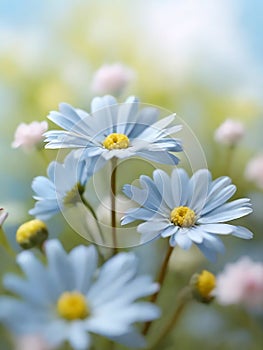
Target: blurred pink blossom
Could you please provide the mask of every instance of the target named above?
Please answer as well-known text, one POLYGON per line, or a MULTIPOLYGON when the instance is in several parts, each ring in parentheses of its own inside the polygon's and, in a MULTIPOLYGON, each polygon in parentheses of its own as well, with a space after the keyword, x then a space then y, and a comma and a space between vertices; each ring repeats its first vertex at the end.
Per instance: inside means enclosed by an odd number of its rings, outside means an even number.
POLYGON ((125 66, 120 63, 115 63, 110 65, 108 64, 103 65, 102 67, 95 72, 92 83, 92 89, 94 93, 103 94, 111 94, 118 95, 122 93, 122 92, 131 81, 134 77, 134 72, 129 68, 125 66))
POLYGON ((245 131, 245 129, 243 123, 230 119, 226 119, 216 130, 214 136, 215 140, 219 143, 229 145, 234 145, 242 139, 244 135, 245 131))
POLYGON ((15 350, 51 350, 51 349, 44 341, 40 336, 36 335, 25 335, 27 336, 22 336, 18 338, 17 337, 15 350))
POLYGON ((32 149, 40 143, 43 139, 43 133, 48 130, 48 125, 46 121, 39 122, 35 121, 33 121, 33 122, 29 124, 21 123, 17 128, 14 136, 14 140, 12 144, 12 148, 17 148, 21 147, 23 150, 27 151, 32 149))
POLYGON ((225 267, 222 273, 217 276, 217 285, 214 293, 219 303, 223 305, 237 304, 241 304, 250 309, 259 310, 263 310, 263 263, 253 261, 248 257, 244 256, 234 263, 228 264, 225 267))
POLYGON ((0 209, 0 227, 1 227, 8 215, 8 213, 3 210, 5 209, 1 208, 0 209))
POLYGON ((254 182, 259 188, 263 189, 263 154, 259 154, 251 159, 248 163, 246 167, 244 175, 247 180, 250 181, 254 182))

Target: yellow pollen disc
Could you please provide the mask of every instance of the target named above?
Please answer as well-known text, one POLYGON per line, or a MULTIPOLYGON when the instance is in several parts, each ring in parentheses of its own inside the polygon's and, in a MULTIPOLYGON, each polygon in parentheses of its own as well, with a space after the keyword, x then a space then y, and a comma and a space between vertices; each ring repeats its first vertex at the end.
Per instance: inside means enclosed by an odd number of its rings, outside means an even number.
POLYGON ((35 236, 40 233, 47 233, 47 228, 45 224, 45 223, 40 220, 35 219, 27 222, 21 225, 18 229, 16 233, 16 239, 19 244, 21 244, 27 241, 31 238, 35 236))
POLYGON ((201 274, 198 276, 196 284, 196 288, 201 296, 204 298, 208 298, 215 287, 216 285, 216 277, 210 272, 206 270, 203 270, 201 274))
POLYGON ((194 211, 191 209, 185 206, 181 206, 173 209, 170 215, 170 219, 173 224, 182 227, 189 227, 193 226, 196 220, 196 216, 194 211))
POLYGON ((58 300, 57 305, 57 310, 60 316, 65 319, 70 321, 78 319, 83 319, 87 317, 90 313, 89 307, 84 295, 78 292, 64 292, 60 297, 58 300))
POLYGON ((110 150, 115 149, 125 149, 129 147, 129 138, 124 134, 117 133, 113 133, 109 135, 108 135, 103 142, 103 145, 106 149, 110 150))

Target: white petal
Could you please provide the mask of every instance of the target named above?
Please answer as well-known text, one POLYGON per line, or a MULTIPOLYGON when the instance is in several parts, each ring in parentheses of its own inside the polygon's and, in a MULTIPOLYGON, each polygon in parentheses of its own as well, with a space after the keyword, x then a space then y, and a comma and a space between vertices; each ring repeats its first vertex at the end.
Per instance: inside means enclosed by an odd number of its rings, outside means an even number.
POLYGON ((69 330, 68 339, 71 345, 74 350, 88 350, 90 345, 90 338, 89 334, 85 331, 83 322, 73 322, 70 327, 69 330))
POLYGON ((234 236, 245 239, 249 239, 253 238, 253 233, 249 230, 244 227, 239 226, 235 226, 235 228, 232 234, 234 236))
POLYGON ((220 224, 214 223, 216 224, 205 224, 201 225, 202 229, 207 232, 209 233, 218 234, 229 234, 233 232, 235 228, 235 226, 227 224, 223 224, 219 223, 220 224))
POLYGON ((74 272, 74 280, 75 288, 79 291, 86 294, 97 267, 98 254, 94 246, 85 247, 83 246, 79 246, 71 250, 69 254, 69 259, 74 272))
POLYGON ((209 171, 206 169, 200 169, 194 173, 189 182, 189 188, 191 188, 192 195, 187 202, 187 204, 190 208, 196 212, 198 212, 205 206, 209 187, 211 179, 211 175, 209 171))

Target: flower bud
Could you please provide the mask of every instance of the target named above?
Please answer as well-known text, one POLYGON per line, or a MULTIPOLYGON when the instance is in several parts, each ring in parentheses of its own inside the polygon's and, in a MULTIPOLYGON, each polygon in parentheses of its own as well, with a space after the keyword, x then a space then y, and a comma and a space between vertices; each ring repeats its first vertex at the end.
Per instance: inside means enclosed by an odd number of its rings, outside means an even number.
POLYGON ((235 145, 238 142, 243 138, 244 134, 244 126, 241 122, 230 119, 226 119, 225 122, 220 125, 218 129, 216 129, 214 136, 215 140, 219 143, 224 144, 231 146, 235 145))
POLYGON ((6 219, 8 215, 8 213, 3 210, 5 209, 1 208, 0 209, 0 229, 2 225, 6 219))
POLYGON ((92 87, 93 92, 100 94, 112 94, 119 95, 123 91, 133 78, 134 74, 132 70, 125 66, 119 63, 116 63, 111 65, 107 64, 103 65, 100 69, 97 70, 93 78, 92 87))
POLYGON ((244 175, 247 180, 252 182, 261 189, 263 189, 263 154, 259 154, 252 158, 248 163, 246 167, 244 175))
POLYGON ((41 247, 48 237, 48 231, 46 226, 45 223, 40 220, 35 219, 22 224, 18 229, 16 235, 16 240, 19 245, 24 249, 29 249, 35 247, 41 247))
POLYGON ((17 148, 21 147, 23 150, 28 151, 34 148, 40 144, 42 142, 43 138, 43 133, 48 130, 48 125, 46 121, 40 122, 35 121, 29 124, 21 123, 17 128, 14 136, 14 140, 12 144, 12 148, 17 148))
POLYGON ((213 290, 215 289, 216 283, 216 279, 214 275, 210 272, 206 270, 204 270, 199 274, 194 274, 191 279, 190 282, 190 286, 192 290, 193 297, 198 301, 204 303, 210 303, 213 299, 214 298, 212 294, 213 290))

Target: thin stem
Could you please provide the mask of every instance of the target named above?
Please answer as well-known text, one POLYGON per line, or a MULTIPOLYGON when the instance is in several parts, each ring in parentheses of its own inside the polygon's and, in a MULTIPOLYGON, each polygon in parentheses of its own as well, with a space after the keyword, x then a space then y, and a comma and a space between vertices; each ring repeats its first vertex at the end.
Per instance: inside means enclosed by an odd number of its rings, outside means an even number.
POLYGON ((47 153, 46 153, 44 148, 42 146, 41 148, 37 148, 38 153, 39 153, 42 158, 42 160, 46 163, 44 164, 49 164, 50 162, 49 157, 48 159, 47 153))
MULTIPOLYGON (((161 287, 164 281, 167 271, 168 264, 172 253, 173 251, 173 247, 169 246, 167 252, 157 279, 157 281, 161 287)), ((152 321, 150 321, 145 323, 145 326, 142 332, 142 334, 146 335, 148 332, 152 323, 152 321)), ((152 295, 149 301, 153 303, 155 303, 159 295, 161 288, 156 292, 156 293, 152 295)))
POLYGON ((224 174, 228 176, 232 175, 231 174, 233 163, 233 158, 235 149, 235 145, 230 145, 226 151, 227 151, 226 157, 225 160, 225 167, 224 174))
POLYGON ((116 220, 116 191, 117 171, 117 158, 113 157, 111 162, 112 166, 111 183, 111 219, 112 233, 113 253, 114 255, 118 253, 117 243, 116 220))
POLYGON ((115 343, 113 341, 109 341, 107 345, 107 350, 114 350, 115 348, 115 343))
POLYGON ((83 203, 89 211, 90 211, 94 218, 96 222, 98 229, 100 237, 102 243, 104 243, 104 238, 100 225, 99 225, 97 216, 94 210, 87 200, 85 199, 84 194, 81 194, 80 196, 83 203))
POLYGON ((158 335, 157 339, 154 342, 152 346, 150 346, 149 350, 160 349, 159 345, 163 339, 167 336, 176 325, 182 314, 187 304, 192 300, 192 296, 190 288, 188 286, 181 290, 181 292, 178 297, 178 305, 173 316, 168 322, 158 335))
POLYGON ((15 254, 8 241, 6 237, 5 233, 1 227, 0 228, 0 246, 1 244, 10 255, 14 255, 15 254))

